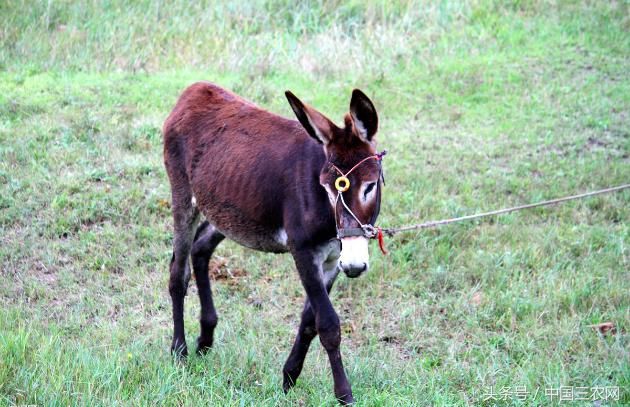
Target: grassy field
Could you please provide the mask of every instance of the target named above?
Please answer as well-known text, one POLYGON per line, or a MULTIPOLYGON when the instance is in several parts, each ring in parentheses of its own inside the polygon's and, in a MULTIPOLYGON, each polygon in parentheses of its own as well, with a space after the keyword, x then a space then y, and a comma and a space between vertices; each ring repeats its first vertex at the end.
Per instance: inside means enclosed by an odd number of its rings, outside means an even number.
MULTIPOLYGON (((4 1, 0 3, 0 405, 335 405, 329 364, 320 343, 314 343, 297 386, 286 396, 281 389, 281 369, 294 338, 304 294, 289 256, 254 253, 228 241, 218 248, 213 289, 220 320, 212 352, 178 364, 170 358, 171 314, 167 286, 171 239, 170 192, 162 162, 161 125, 183 88, 201 79, 214 81, 279 114, 293 116, 283 94, 286 88, 340 122, 353 87, 360 87, 373 99, 380 114, 379 146, 388 150, 381 226, 393 226, 467 214, 630 182, 630 4, 626 1, 398 1, 299 1, 205 2, 169 1, 4 1)), ((356 281, 341 277, 332 293, 342 323, 345 364, 359 405, 558 405, 552 391, 566 385, 582 398, 581 388, 619 388, 618 400, 600 400, 602 405, 630 405, 630 264, 630 191, 474 223, 460 224, 386 240, 391 255, 382 256, 373 245, 371 272, 356 281), (612 321, 616 332, 602 334, 591 325, 612 321), (504 395, 489 401, 491 389, 504 395)), ((198 336, 198 302, 193 282, 187 298, 185 314, 189 344, 198 336)), ((593 400, 560 403, 593 406, 593 400)))

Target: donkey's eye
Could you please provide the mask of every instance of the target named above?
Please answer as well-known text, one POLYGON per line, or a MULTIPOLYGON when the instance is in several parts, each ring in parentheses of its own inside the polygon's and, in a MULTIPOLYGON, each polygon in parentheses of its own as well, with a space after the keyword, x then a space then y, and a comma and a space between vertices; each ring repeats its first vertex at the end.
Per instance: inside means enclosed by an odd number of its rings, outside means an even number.
POLYGON ((368 198, 367 197, 374 188, 376 185, 376 183, 374 182, 371 183, 366 186, 364 193, 364 198, 368 198))

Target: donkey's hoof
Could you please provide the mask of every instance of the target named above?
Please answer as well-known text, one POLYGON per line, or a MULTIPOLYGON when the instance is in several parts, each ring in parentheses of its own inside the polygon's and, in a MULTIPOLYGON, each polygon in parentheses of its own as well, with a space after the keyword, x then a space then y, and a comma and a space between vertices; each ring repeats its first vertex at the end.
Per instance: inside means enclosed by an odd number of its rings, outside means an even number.
POLYGON ((200 336, 197 340, 197 348, 196 353, 200 355, 204 355, 205 354, 210 350, 211 350, 213 344, 213 340, 211 338, 210 340, 203 338, 200 336))
POLYGON ((284 370, 283 373, 283 390, 285 394, 295 386, 297 379, 299 375, 299 372, 297 373, 284 370))
POLYGON ((184 359, 188 356, 188 352, 186 343, 184 341, 183 343, 176 341, 174 341, 171 346, 171 354, 177 358, 180 359, 184 359))
POLYGON ((338 402, 342 405, 353 405, 354 403, 355 402, 351 392, 349 393, 341 396, 337 396, 337 398, 338 402))

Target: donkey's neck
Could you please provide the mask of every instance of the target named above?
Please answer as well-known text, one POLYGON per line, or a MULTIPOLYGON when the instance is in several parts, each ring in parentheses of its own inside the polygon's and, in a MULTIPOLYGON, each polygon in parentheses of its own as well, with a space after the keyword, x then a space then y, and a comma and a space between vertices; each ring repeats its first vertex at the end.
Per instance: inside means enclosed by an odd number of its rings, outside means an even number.
POLYGON ((322 145, 315 142, 310 138, 295 146, 297 152, 293 156, 292 184, 295 188, 288 194, 284 215, 285 228, 289 229, 296 244, 313 244, 317 242, 324 243, 336 236, 336 231, 333 211, 326 191, 320 183, 319 177, 321 170, 327 161, 322 145))

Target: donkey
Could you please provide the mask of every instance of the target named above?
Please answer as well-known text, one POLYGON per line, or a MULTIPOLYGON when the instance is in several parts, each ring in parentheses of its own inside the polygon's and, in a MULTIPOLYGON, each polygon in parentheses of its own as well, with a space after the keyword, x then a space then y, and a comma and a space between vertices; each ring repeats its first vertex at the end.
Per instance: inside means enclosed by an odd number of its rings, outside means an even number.
POLYGON ((297 337, 283 369, 283 388, 285 392, 295 385, 311 342, 317 334, 328 355, 333 375, 335 396, 343 404, 353 403, 351 387, 344 371, 340 350, 340 321, 330 301, 329 293, 340 270, 353 279, 369 269, 368 239, 375 236, 374 224, 380 209, 382 177, 381 154, 376 154, 375 143, 378 121, 374 105, 364 93, 357 89, 352 92, 349 113, 345 115, 343 128, 339 127, 321 113, 302 102, 288 90, 285 94, 298 122, 271 113, 212 83, 200 82, 192 85, 183 92, 163 126, 164 160, 171 186, 174 227, 173 255, 170 264, 169 292, 172 300, 174 331, 171 352, 182 357, 187 355, 183 316, 184 299, 191 275, 189 256, 198 288, 201 310, 200 318, 201 332, 197 342, 197 353, 203 353, 211 347, 218 318, 213 302, 208 272, 209 259, 219 243, 226 237, 255 250, 278 253, 289 252, 294 259, 306 296, 297 337), (195 231, 200 211, 206 219, 195 231))

